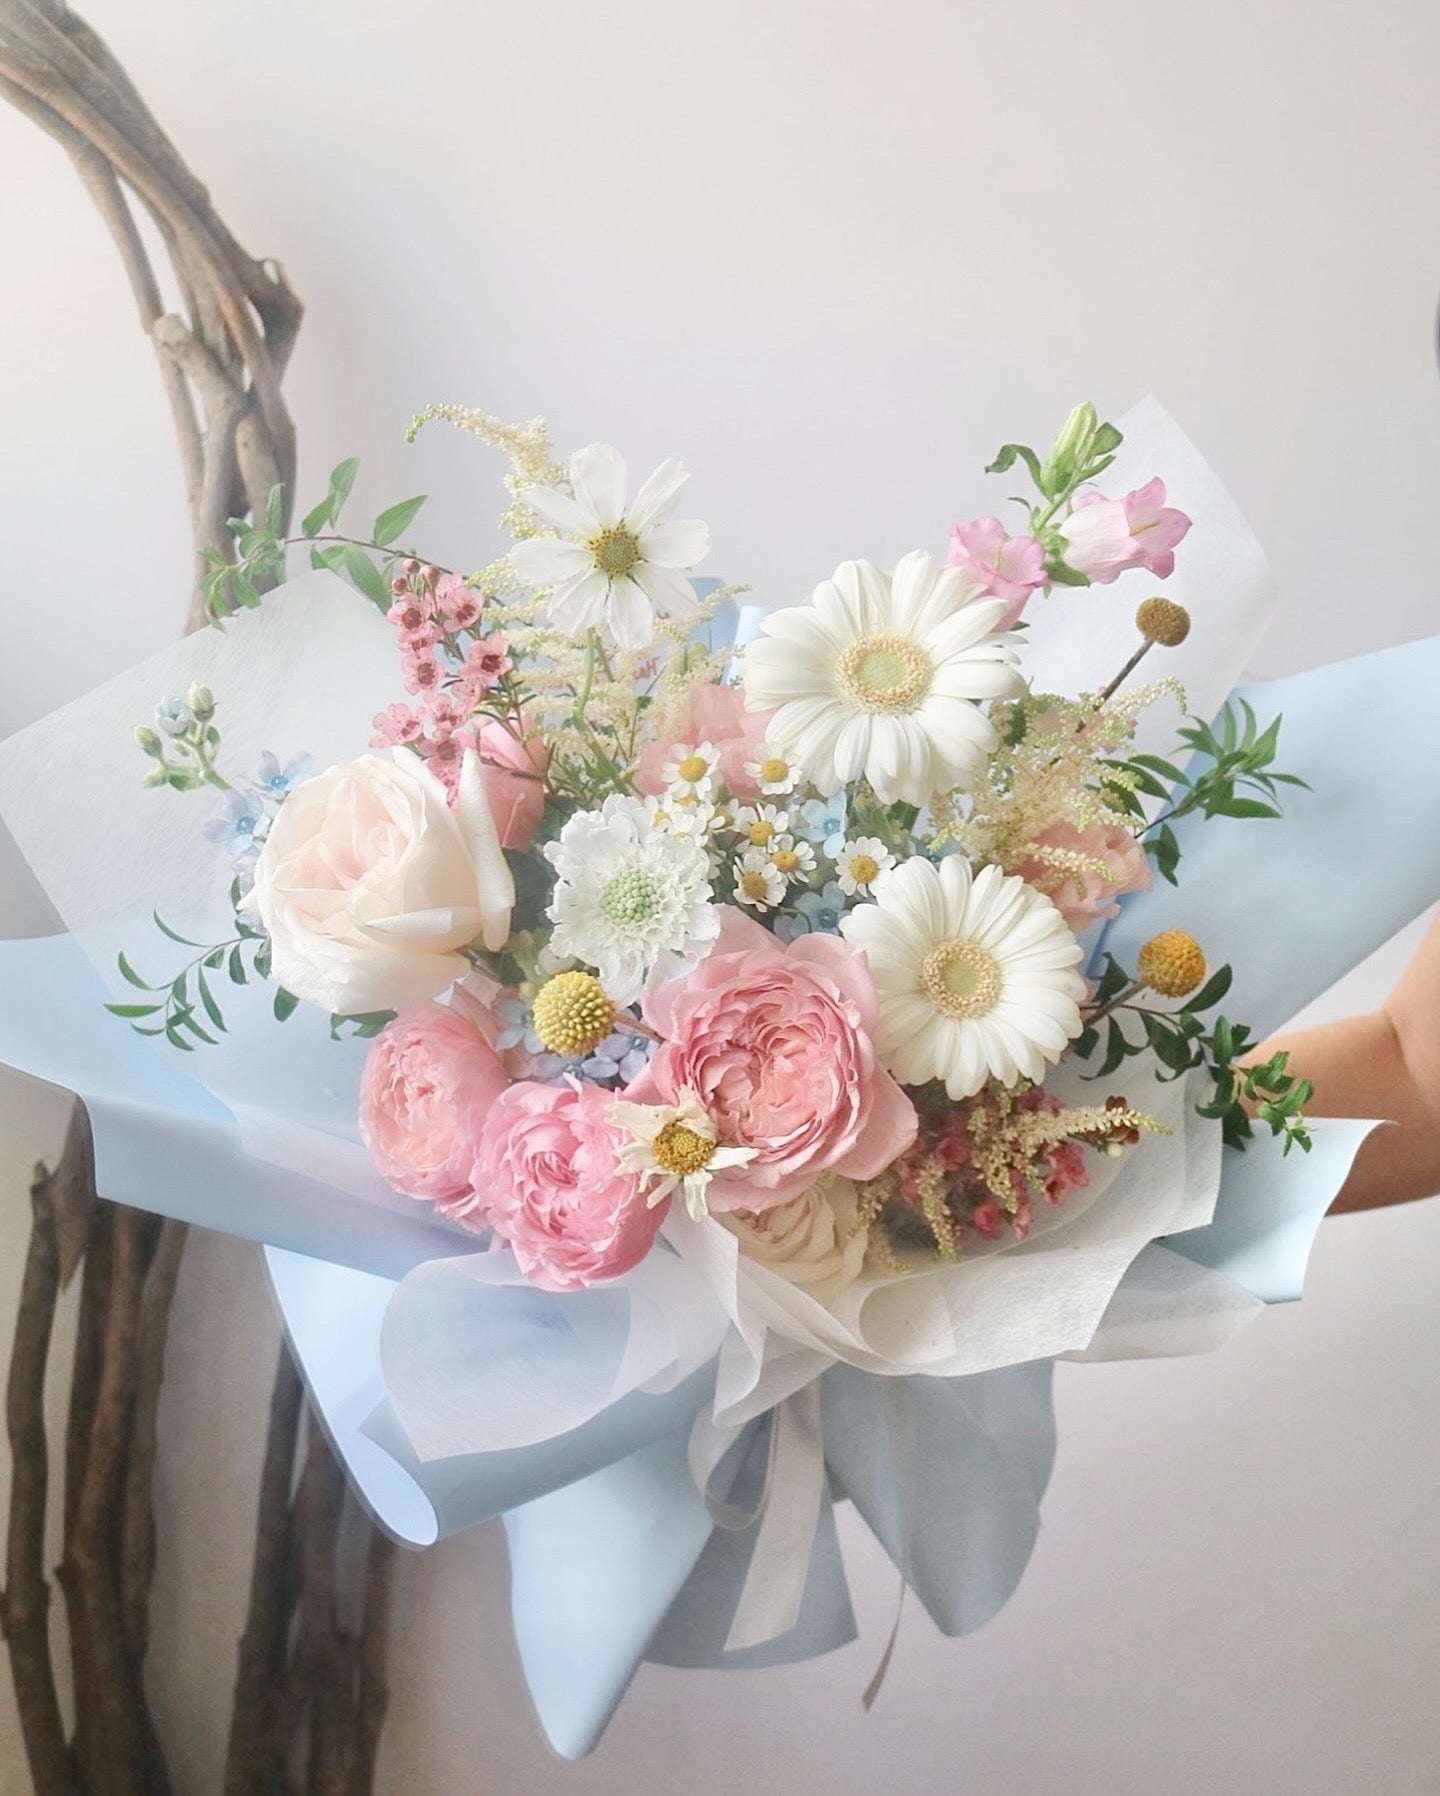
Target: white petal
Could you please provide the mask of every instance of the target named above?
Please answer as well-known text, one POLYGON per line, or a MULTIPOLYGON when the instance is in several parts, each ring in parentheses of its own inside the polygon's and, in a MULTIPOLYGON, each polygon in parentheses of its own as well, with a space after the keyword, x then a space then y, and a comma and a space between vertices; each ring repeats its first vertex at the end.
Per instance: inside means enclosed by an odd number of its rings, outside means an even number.
POLYGON ((709 527, 700 520, 674 520, 647 527, 639 533, 640 552, 646 562, 663 567, 689 569, 703 559, 709 548, 709 527))
POLYGON ((643 561, 636 566, 634 577, 656 609, 667 615, 684 617, 693 614, 698 606, 698 600, 689 579, 677 570, 643 561))
POLYGON ((594 561, 587 548, 568 541, 547 537, 537 537, 516 543, 510 552, 510 561, 517 577, 522 583, 533 586, 553 585, 582 576, 594 568, 594 561))
POLYGON ((589 572, 572 581, 554 594, 548 607, 550 619, 559 628, 576 637, 583 637, 587 631, 598 626, 605 617, 611 582, 593 567, 589 572))
POLYGON ((612 446, 598 443, 579 450, 572 456, 570 465, 571 481, 578 503, 595 516, 602 528, 609 528, 619 523, 624 515, 627 471, 625 462, 612 446))
POLYGON ((654 610, 650 599, 641 586, 631 579, 623 578, 612 582, 609 600, 609 624, 615 641, 620 648, 636 650, 646 648, 654 637, 654 610))
POLYGON ((639 534, 668 516, 690 476, 680 462, 672 458, 664 461, 641 486, 629 511, 627 520, 631 529, 639 534))
POLYGON ((560 489, 536 485, 526 488, 521 495, 523 502, 540 517, 550 524, 564 536, 584 542, 599 534, 600 521, 581 504, 560 489))
POLYGON ((868 714, 860 713, 849 717, 838 732, 832 751, 838 784, 845 785, 860 777, 869 762, 872 720, 868 714))

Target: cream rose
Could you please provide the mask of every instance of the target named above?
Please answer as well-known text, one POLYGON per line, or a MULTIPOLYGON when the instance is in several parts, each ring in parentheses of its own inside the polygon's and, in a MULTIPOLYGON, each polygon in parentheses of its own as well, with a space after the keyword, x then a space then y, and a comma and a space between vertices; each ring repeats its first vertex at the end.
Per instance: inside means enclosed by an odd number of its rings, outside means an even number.
POLYGON ((257 912, 271 939, 273 979, 296 997, 329 1012, 351 1014, 396 1008, 436 997, 469 969, 461 950, 478 939, 493 952, 507 940, 515 892, 485 793, 483 774, 472 750, 465 755, 453 809, 443 785, 411 750, 399 748, 339 764, 301 785, 280 807, 260 854, 248 903, 257 912))
POLYGON ((811 1290, 815 1295, 832 1294, 854 1282, 862 1270, 868 1241, 868 1229, 857 1224, 857 1199, 851 1181, 831 1174, 794 1198, 761 1212, 737 1210, 717 1214, 714 1218, 738 1237, 742 1256, 769 1267, 794 1284, 811 1290))

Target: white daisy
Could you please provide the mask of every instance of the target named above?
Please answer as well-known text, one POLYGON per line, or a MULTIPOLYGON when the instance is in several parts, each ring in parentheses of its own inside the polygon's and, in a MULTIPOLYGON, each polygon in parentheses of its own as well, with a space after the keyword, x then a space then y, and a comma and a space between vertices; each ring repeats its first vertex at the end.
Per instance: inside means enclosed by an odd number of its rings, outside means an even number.
POLYGON ((989 865, 973 877, 965 856, 955 853, 936 865, 916 856, 881 878, 873 901, 854 908, 840 922, 842 935, 865 950, 881 1006, 875 1046, 882 1063, 901 1083, 915 1085, 941 1078, 952 1101, 976 1094, 991 1077, 1011 1086, 1022 1078, 1038 1081, 1082 1028, 1079 1006, 1087 990, 1077 968, 1083 952, 1051 900, 1018 878, 989 865))
POLYGON ((669 517, 689 476, 678 461, 667 460, 641 487, 630 507, 626 506, 627 467, 617 451, 608 445, 594 445, 576 452, 570 462, 570 490, 532 485, 523 491, 523 502, 556 531, 556 536, 539 536, 516 543, 509 557, 516 574, 526 585, 555 587, 548 610, 557 627, 579 638, 592 628, 608 627, 616 643, 624 649, 642 649, 652 641, 655 612, 683 616, 695 611, 697 599, 686 573, 706 555, 709 529, 703 522, 669 517))
POLYGON ((745 771, 765 795, 775 796, 789 794, 802 781, 802 774, 789 755, 774 744, 766 742, 757 749, 755 759, 745 762, 745 771))
POLYGON ((736 858, 733 871, 736 901, 762 912, 775 907, 783 901, 787 882, 785 877, 774 865, 767 851, 751 848, 736 858))
POLYGON ((811 844, 783 834, 773 840, 766 852, 770 864, 788 883, 806 880, 816 865, 815 849, 811 844))
POLYGON ((1008 608, 1005 600, 976 597, 960 570, 945 568, 925 552, 905 555, 891 575, 866 562, 847 562, 815 590, 810 603, 770 613, 761 622, 762 635, 744 650, 744 684, 751 707, 773 709, 769 738, 791 755, 821 792, 835 792, 863 775, 883 802, 923 805, 936 793, 951 790, 979 772, 997 737, 979 703, 1023 693, 1011 638, 996 628, 1008 608))
POLYGON ((644 804, 629 797, 611 796, 598 811, 577 813, 566 822, 558 839, 544 848, 559 877, 547 913, 554 926, 550 943, 554 952, 594 967, 609 995, 622 1007, 634 1001, 648 985, 657 984, 708 953, 719 935, 720 915, 711 898, 709 859, 701 842, 654 826, 644 804))
POLYGON ((707 1213, 707 1189, 714 1172, 746 1163, 758 1152, 752 1147, 719 1145, 717 1128, 692 1089, 681 1088, 675 1105, 646 1105, 618 1102, 610 1107, 609 1117, 631 1137, 618 1151, 619 1166, 651 1184, 646 1200, 653 1209, 679 1189, 690 1215, 700 1221, 707 1213))
POLYGON ((765 802, 742 806, 736 813, 733 825, 752 847, 767 848, 777 837, 790 834, 792 829, 792 819, 786 809, 765 802))
POLYGON ((895 857, 880 839, 872 837, 861 837, 845 841, 833 858, 836 863, 836 876, 843 892, 851 896, 868 892, 880 874, 895 866, 895 857))
POLYGON ((669 758, 662 764, 661 777, 669 792, 699 795, 708 797, 713 788, 715 772, 719 758, 718 750, 709 741, 696 745, 676 744, 669 758))

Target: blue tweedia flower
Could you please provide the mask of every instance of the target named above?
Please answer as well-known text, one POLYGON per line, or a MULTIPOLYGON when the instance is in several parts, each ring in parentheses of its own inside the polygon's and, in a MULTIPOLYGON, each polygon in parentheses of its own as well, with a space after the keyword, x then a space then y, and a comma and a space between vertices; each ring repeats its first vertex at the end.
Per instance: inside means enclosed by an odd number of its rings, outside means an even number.
POLYGON ((594 1054, 583 1061, 577 1069, 580 1077, 590 1082, 605 1084, 617 1081, 626 1086, 643 1071, 658 1044, 633 1036, 628 1031, 617 1030, 599 1044, 594 1054))
POLYGON ((802 825, 801 832, 806 839, 821 846, 826 856, 833 859, 843 847, 848 819, 848 801, 843 791, 830 798, 806 801, 801 808, 802 825))
POLYGON ((157 703, 154 710, 155 725, 165 734, 175 738, 183 737, 194 721, 194 714, 187 702, 175 697, 165 697, 157 703))
POLYGON ((819 891, 806 891, 796 899, 794 913, 776 915, 774 926, 775 934, 788 945, 808 933, 838 934, 840 920, 850 904, 838 881, 830 881, 819 891))
POLYGON ((258 790, 269 796, 281 798, 312 775, 315 764, 314 757, 307 753, 298 754, 282 767, 278 757, 270 751, 264 751, 259 758, 258 771, 253 783, 258 790))
POLYGON ((206 822, 202 828, 205 839, 214 844, 226 846, 234 858, 245 855, 257 840, 263 838, 269 822, 269 814, 260 796, 256 793, 232 790, 226 793, 219 816, 206 822))
POLYGON ((496 1050, 504 1051, 521 1046, 533 1057, 545 1053, 543 1044, 534 1030, 530 1006, 520 997, 501 998, 495 1005, 495 1014, 502 1026, 495 1040, 496 1050))

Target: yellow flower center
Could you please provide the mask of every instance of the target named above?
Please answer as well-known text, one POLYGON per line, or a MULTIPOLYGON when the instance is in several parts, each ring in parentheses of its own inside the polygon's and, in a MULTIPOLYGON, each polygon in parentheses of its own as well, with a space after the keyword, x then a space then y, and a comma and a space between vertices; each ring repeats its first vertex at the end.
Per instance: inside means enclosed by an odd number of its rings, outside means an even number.
POLYGON ((1200 986, 1206 976, 1206 958, 1198 942, 1185 931, 1172 930, 1159 933, 1144 944, 1137 955, 1137 970, 1144 985, 1161 996, 1179 998, 1187 996, 1200 986))
POLYGON ((652 1149, 656 1163, 669 1173, 684 1176, 700 1171, 710 1162, 717 1144, 676 1118, 664 1123, 654 1139, 652 1149))
POLYGON ((775 851, 772 856, 772 863, 779 872, 787 877, 795 872, 801 866, 800 857, 793 849, 781 848, 775 851))
POLYGON ((678 763, 677 774, 680 779, 689 782, 697 782, 709 772, 709 764, 703 756, 692 754, 685 757, 678 763))
POLYGON ((744 896, 754 901, 765 900, 768 890, 768 883, 764 874, 756 870, 748 870, 741 875, 740 887, 744 896))
POLYGON ((791 771, 787 761, 778 757, 769 757, 760 763, 760 774, 763 782, 769 784, 778 784, 787 780, 791 771))
POLYGON ((640 546, 637 538, 623 523, 606 529, 590 541, 588 546, 598 569, 612 579, 629 576, 641 559, 640 546))
POLYGON ((943 1014, 962 1019, 974 1019, 984 1016, 994 1009, 1001 995, 1002 983, 999 965, 990 953, 972 941, 953 940, 937 945, 927 956, 921 968, 921 984, 925 995, 943 1014))
POLYGON ((615 1004, 594 975, 578 970, 559 974, 547 981, 535 998, 532 1009, 534 1028, 544 1047, 551 1052, 568 1056, 588 1054, 611 1032, 617 1012, 615 1004))
POLYGON ((933 664, 920 648, 908 638, 893 634, 878 634, 860 639, 846 647, 836 667, 836 684, 842 695, 864 710, 892 714, 913 712, 928 694, 934 671, 933 664))
POLYGON ((853 880, 859 884, 868 884, 876 878, 880 870, 879 863, 875 857, 867 853, 857 853, 850 861, 850 874, 853 880))
POLYGON ((763 847, 768 846, 775 833, 774 824, 766 820, 757 820, 750 823, 747 827, 748 839, 752 846, 763 847))

